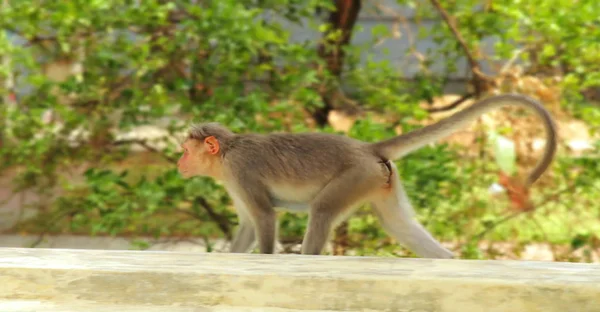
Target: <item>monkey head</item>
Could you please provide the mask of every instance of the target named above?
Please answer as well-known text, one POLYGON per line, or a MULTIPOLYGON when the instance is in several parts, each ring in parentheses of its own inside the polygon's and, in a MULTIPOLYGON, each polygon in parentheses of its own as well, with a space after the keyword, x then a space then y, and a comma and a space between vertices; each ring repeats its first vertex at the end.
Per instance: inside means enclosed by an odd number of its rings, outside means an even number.
POLYGON ((183 153, 177 163, 178 171, 184 178, 188 178, 196 176, 205 176, 216 177, 220 171, 220 147, 219 142, 213 135, 200 140, 189 137, 182 145, 183 153))

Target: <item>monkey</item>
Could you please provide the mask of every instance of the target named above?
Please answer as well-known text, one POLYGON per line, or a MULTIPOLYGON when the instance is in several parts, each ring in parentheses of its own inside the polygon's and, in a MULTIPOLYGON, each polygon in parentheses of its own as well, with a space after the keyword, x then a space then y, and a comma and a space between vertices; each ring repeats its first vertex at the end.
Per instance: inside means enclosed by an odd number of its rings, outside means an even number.
POLYGON ((327 242, 333 228, 352 214, 360 204, 369 203, 385 231, 419 257, 450 259, 454 258, 454 253, 440 244, 415 218, 415 212, 403 187, 397 167, 394 162, 411 152, 447 136, 471 122, 484 113, 509 105, 515 105, 530 109, 538 115, 542 121, 546 132, 546 142, 543 156, 527 177, 524 185, 528 187, 538 180, 553 160, 557 143, 557 130, 552 116, 537 100, 521 94, 502 94, 481 99, 469 107, 436 123, 387 139, 376 142, 366 142, 339 134, 315 132, 258 134, 254 133, 235 133, 218 122, 208 122, 193 124, 188 130, 186 140, 182 143, 183 153, 177 163, 178 171, 182 177, 207 176, 221 181, 231 198, 239 219, 239 226, 230 245, 230 253, 245 253, 257 242, 260 254, 273 254, 277 236, 276 211, 281 208, 297 212, 308 212, 308 220, 301 247, 301 255, 319 255, 327 242))

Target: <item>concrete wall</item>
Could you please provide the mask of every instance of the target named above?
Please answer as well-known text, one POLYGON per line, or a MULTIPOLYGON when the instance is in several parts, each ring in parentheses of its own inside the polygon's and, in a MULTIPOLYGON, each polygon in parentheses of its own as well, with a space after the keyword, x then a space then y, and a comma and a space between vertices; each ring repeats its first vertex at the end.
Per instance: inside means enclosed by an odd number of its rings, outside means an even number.
POLYGON ((538 262, 444 260, 284 255, 226 254, 88 250, 44 249, 20 249, 2 248, 0 252, 0 311, 251 311, 405 311, 434 312, 457 311, 467 312, 532 311, 600 311, 600 266, 589 264, 538 262))

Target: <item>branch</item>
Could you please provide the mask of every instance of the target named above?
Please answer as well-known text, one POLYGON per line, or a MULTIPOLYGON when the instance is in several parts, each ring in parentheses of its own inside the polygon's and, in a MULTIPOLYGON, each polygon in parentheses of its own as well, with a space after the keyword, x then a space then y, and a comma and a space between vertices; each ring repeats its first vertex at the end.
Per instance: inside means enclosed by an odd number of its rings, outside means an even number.
POLYGON ((106 103, 107 102, 114 102, 121 94, 124 90, 130 86, 133 79, 133 74, 132 74, 120 78, 119 80, 110 85, 108 89, 110 90, 105 96, 106 103))
POLYGON ((177 158, 172 157, 168 155, 167 155, 156 148, 151 146, 147 143, 147 140, 135 139, 131 139, 127 140, 118 140, 112 143, 114 146, 129 144, 139 144, 147 150, 151 152, 153 152, 159 154, 168 161, 172 163, 177 163, 177 158))
MULTIPOLYGON (((16 28, 7 25, 3 25, 4 29, 17 35, 21 37, 27 41, 24 45, 26 47, 32 46, 38 44, 42 44, 52 42, 58 42, 60 38, 57 36, 41 36, 37 34, 30 36, 25 34, 16 28)), ((70 37, 74 39, 82 39, 90 36, 96 32, 89 30, 81 32, 72 34, 70 37)))
POLYGON ((430 0, 432 4, 437 10, 440 14, 448 26, 461 47, 467 58, 471 68, 471 72, 473 73, 473 82, 476 94, 479 95, 489 88, 493 83, 491 79, 481 72, 481 68, 480 65, 473 55, 461 34, 458 29, 454 20, 442 6, 438 0, 430 0))
POLYGON ((540 207, 543 206, 552 201, 556 201, 559 196, 567 192, 571 191, 577 186, 572 185, 550 195, 546 198, 538 205, 534 209, 525 211, 525 210, 518 211, 505 217, 498 221, 493 224, 478 234, 473 237, 478 240, 482 239, 487 233, 494 229, 498 226, 526 212, 530 212, 532 213, 540 207))
POLYGON ((58 213, 47 222, 44 228, 37 238, 34 242, 30 244, 29 248, 34 248, 41 243, 44 238, 49 231, 51 227, 55 225, 59 220, 69 215, 71 215, 78 211, 75 209, 71 209, 73 210, 65 210, 61 212, 58 213))
MULTIPOLYGON (((215 213, 212 207, 208 206, 207 205, 208 209, 203 206, 208 213, 210 218, 217 224, 219 228, 225 235, 228 240, 232 240, 232 237, 229 223, 227 219, 221 215, 215 213)), ((198 220, 203 221, 202 216, 198 214, 193 211, 182 209, 176 209, 176 211, 186 214, 198 220)))
POLYGON ((228 240, 232 240, 231 226, 229 220, 224 216, 215 212, 214 210, 206 200, 205 198, 199 196, 195 198, 195 202, 197 203, 205 209, 210 217, 215 221, 228 240))
MULTIPOLYGON (((228 240, 232 239, 231 223, 227 217, 216 212, 210 204, 206 200, 206 199, 198 195, 193 201, 198 204, 204 208, 208 214, 211 219, 217 224, 219 228, 224 234, 228 240)), ((202 221, 202 216, 194 211, 177 208, 175 210, 182 213, 186 214, 194 218, 202 221)))
MULTIPOLYGON (((324 40, 318 45, 318 53, 321 58, 325 60, 327 69, 334 77, 339 79, 342 72, 345 53, 343 48, 349 44, 352 34, 353 28, 356 23, 361 7, 361 0, 336 0, 336 9, 332 11, 329 17, 329 23, 332 27, 330 31, 323 34, 324 40), (336 32, 341 30, 341 37, 333 42, 327 38, 331 32, 336 32), (329 43, 332 47, 328 48, 329 43)), ((339 90, 324 90, 319 92, 324 103, 324 107, 315 110, 312 114, 318 125, 323 126, 327 124, 327 118, 330 111, 336 106, 335 102, 338 98, 339 90)))
POLYGON ((450 104, 442 107, 438 107, 426 108, 426 111, 430 113, 442 112, 447 111, 453 109, 468 99, 473 97, 476 94, 472 93, 467 93, 460 98, 456 100, 450 104))
MULTIPOLYGON (((473 237, 477 240, 481 240, 485 235, 494 229, 498 226, 518 216, 519 216, 526 211, 525 211, 518 211, 514 213, 509 215, 494 223, 481 232, 475 236, 473 237)), ((532 211, 527 211, 528 212, 534 212, 532 211)))

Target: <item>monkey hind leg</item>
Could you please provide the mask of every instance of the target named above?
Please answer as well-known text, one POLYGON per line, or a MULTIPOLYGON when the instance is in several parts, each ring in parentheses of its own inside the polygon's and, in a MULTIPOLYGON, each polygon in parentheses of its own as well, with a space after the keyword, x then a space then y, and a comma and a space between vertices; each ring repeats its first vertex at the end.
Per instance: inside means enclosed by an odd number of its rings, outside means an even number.
POLYGON ((350 169, 340 175, 329 182, 319 193, 311 203, 308 222, 306 231, 302 245, 302 254, 307 254, 316 255, 321 253, 324 246, 329 238, 332 228, 345 219, 361 202, 366 201, 369 196, 376 192, 379 187, 384 185, 388 177, 381 175, 381 171, 378 164, 374 164, 373 168, 367 168, 368 164, 363 167, 350 169))
POLYGON ((454 257, 452 252, 441 245, 414 217, 414 211, 400 181, 396 167, 392 164, 392 181, 391 189, 385 191, 384 195, 372 201, 373 208, 381 224, 385 231, 420 257, 427 258, 442 258, 449 259, 454 257))

